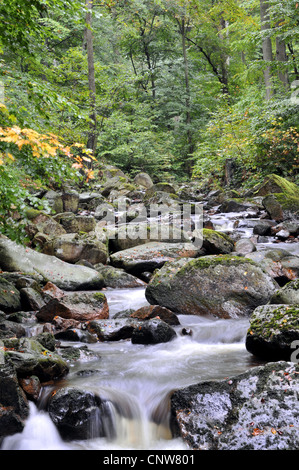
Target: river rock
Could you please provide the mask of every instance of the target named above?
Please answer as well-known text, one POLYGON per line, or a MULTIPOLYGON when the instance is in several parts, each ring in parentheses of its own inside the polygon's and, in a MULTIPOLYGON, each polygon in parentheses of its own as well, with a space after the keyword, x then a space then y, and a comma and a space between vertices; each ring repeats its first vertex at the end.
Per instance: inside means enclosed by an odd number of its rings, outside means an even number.
MULTIPOLYGON (((9 363, 0 362, 0 439, 6 436, 21 432, 22 432, 29 414, 29 405, 26 397, 18 382, 18 379, 13 365, 9 363)), ((0 340, 0 349, 4 347, 0 340)))
POLYGON ((88 331, 92 334, 96 335, 99 341, 117 341, 129 339, 132 337, 134 330, 138 327, 139 323, 137 319, 123 318, 116 318, 118 319, 100 320, 96 320, 88 322, 88 331))
POLYGON ((270 303, 271 304, 280 304, 299 305, 299 280, 297 279, 292 281, 291 281, 286 284, 281 288, 276 291, 271 298, 270 303))
POLYGON ((103 285, 103 279, 99 273, 93 269, 78 265, 72 265, 61 260, 56 257, 37 252, 29 248, 26 248, 8 239, 7 237, 0 235, 0 268, 9 272, 22 272, 23 276, 26 275, 35 277, 45 281, 51 281, 59 287, 66 290, 83 290, 100 289, 103 285))
POLYGON ((52 239, 45 243, 43 249, 43 253, 52 256, 56 257, 63 261, 73 264, 81 260, 85 260, 92 264, 101 263, 106 263, 108 256, 108 250, 106 245, 97 239, 97 237, 93 234, 85 234, 69 233, 52 239))
POLYGON ((143 172, 142 172, 138 174, 137 174, 134 179, 134 183, 137 185, 140 185, 147 189, 151 188, 153 186, 153 182, 151 178, 147 173, 143 172))
POLYGON ((68 440, 82 440, 100 437, 112 437, 114 433, 114 427, 111 414, 107 405, 101 398, 92 392, 78 388, 72 387, 65 387, 57 390, 50 396, 48 404, 48 410, 50 418, 56 426, 63 439, 68 440))
POLYGON ((234 248, 234 243, 232 239, 227 235, 221 232, 205 228, 203 228, 202 233, 203 240, 202 244, 202 248, 205 250, 206 254, 228 254, 232 252, 234 248))
POLYGON ((163 343, 171 341, 176 336, 176 332, 170 325, 158 318, 153 318, 155 319, 146 320, 142 322, 139 327, 135 328, 133 332, 131 340, 133 344, 142 344, 146 345, 153 344, 163 343))
POLYGON ((16 289, 15 285, 0 276, 0 310, 1 310, 7 313, 15 312, 21 309, 21 297, 20 292, 16 289))
POLYGON ((146 286, 145 282, 133 275, 126 272, 124 269, 116 268, 112 266, 100 264, 93 266, 103 277, 105 287, 116 288, 116 289, 123 288, 134 288, 139 287, 146 286))
POLYGON ((246 202, 246 200, 242 201, 240 201, 233 199, 229 199, 225 201, 220 205, 219 210, 221 212, 227 213, 236 212, 245 212, 249 210, 253 210, 255 208, 253 204, 246 202))
POLYGON ((61 378, 66 375, 69 369, 67 364, 57 352, 45 349, 43 345, 34 339, 25 337, 17 339, 13 338, 3 340, 4 344, 6 348, 5 353, 5 358, 14 365, 18 377, 22 378, 29 377, 33 375, 38 377, 41 382, 47 382, 56 379, 61 378))
POLYGON ((93 216, 89 215, 76 215, 73 213, 66 213, 60 215, 60 223, 66 233, 76 233, 83 232, 87 233, 91 232, 95 230, 96 220, 93 216))
POLYGON ((250 320, 250 326, 246 336, 246 349, 254 355, 260 358, 273 361, 280 360, 290 361, 296 345, 299 345, 299 306, 289 305, 265 305, 256 308, 252 314, 250 320))
POLYGON ((158 318, 162 320, 167 324, 175 326, 181 324, 176 314, 166 308, 159 305, 150 305, 142 307, 135 311, 130 314, 130 318, 134 318, 140 320, 146 320, 154 318, 158 318))
POLYGON ((282 207, 275 196, 273 194, 267 195, 269 196, 264 197, 262 202, 264 207, 269 215, 271 219, 276 220, 274 221, 279 222, 283 221, 284 217, 283 211, 282 207))
POLYGON ((204 315, 209 314, 224 318, 233 318, 250 315, 257 306, 268 302, 277 287, 272 278, 255 263, 248 259, 242 257, 227 255, 210 255, 190 260, 181 259, 166 264, 160 269, 156 271, 146 289, 145 295, 150 304, 158 304, 180 314, 204 315))
POLYGON ((156 269, 162 267, 165 262, 179 258, 196 257, 198 253, 198 249, 191 243, 173 243, 151 242, 146 244, 125 250, 120 251, 111 255, 110 258, 111 264, 115 267, 124 269, 128 272, 135 274, 139 274, 143 272, 152 272, 156 269))
POLYGON ((246 257, 251 259, 256 262, 274 279, 282 286, 291 280, 297 279, 299 275, 299 256, 290 254, 290 252, 286 250, 282 249, 266 249, 264 250, 259 250, 255 252, 246 254, 246 257))
POLYGON ((73 319, 82 322, 98 319, 108 318, 109 314, 109 309, 106 297, 103 293, 97 292, 67 292, 61 296, 52 298, 36 313, 36 317, 41 321, 46 322, 51 322, 55 316, 58 316, 67 319, 73 319))
POLYGON ((245 239, 240 239, 236 241, 234 249, 235 252, 246 255, 246 254, 257 251, 256 250, 256 246, 251 239, 243 238, 245 239))
POLYGON ((297 450, 299 443, 298 430, 299 426, 298 405, 299 368, 298 364, 286 362, 274 362, 264 366, 254 367, 239 375, 221 380, 202 382, 174 392, 171 397, 171 426, 175 437, 179 436, 194 450, 297 450))

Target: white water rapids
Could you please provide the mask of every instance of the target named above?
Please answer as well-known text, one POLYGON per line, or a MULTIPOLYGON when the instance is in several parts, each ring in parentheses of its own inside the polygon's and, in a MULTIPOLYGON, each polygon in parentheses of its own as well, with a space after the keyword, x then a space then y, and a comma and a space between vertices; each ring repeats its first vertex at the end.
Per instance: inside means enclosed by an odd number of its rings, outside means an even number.
MULTIPOLYGON (((177 337, 170 342, 153 345, 137 345, 128 340, 89 344, 87 348, 100 354, 100 359, 95 360, 87 357, 73 366, 65 380, 65 385, 74 385, 94 392, 111 403, 109 427, 112 419, 114 432, 108 433, 109 437, 69 442, 63 441, 47 413, 31 404, 30 416, 22 433, 6 437, 2 444, 1 450, 62 450, 122 450, 126 449, 147 450, 186 450, 186 446, 182 440, 172 438, 168 424, 169 418, 169 394, 173 390, 206 380, 217 380, 236 375, 259 363, 245 348, 245 338, 250 319, 218 319, 179 315, 180 325, 176 327, 177 337), (183 327, 193 330, 192 336, 181 335, 183 327), (92 374, 79 374, 85 370, 93 370, 92 374)), ((118 312, 129 308, 137 309, 147 304, 143 288, 104 291, 108 300, 111 318, 118 312)), ((214 218, 215 228, 224 232, 231 231, 234 226, 234 218, 223 214, 214 218)), ((252 226, 248 218, 239 228, 245 238, 252 235, 252 226)), ((298 244, 287 246, 288 251, 298 253, 298 244)), ((274 244, 275 248, 281 247, 286 248, 286 244, 274 244)), ((75 347, 81 344, 70 343, 75 347)))
MULTIPOLYGON (((74 365, 65 381, 67 385, 72 385, 90 390, 118 405, 119 412, 111 405, 111 414, 116 434, 108 438, 98 438, 67 443, 63 441, 47 413, 31 404, 30 416, 22 433, 4 438, 1 450, 82 449, 88 450, 127 449, 169 449, 186 449, 186 445, 179 439, 172 439, 168 424, 168 395, 172 390, 205 380, 221 379, 241 372, 256 364, 254 359, 245 349, 244 340, 249 323, 248 319, 226 320, 179 315, 180 325, 176 327, 177 337, 168 343, 153 345, 137 345, 127 341, 110 342, 89 344, 88 348, 100 353, 100 360, 86 359, 74 365), (185 327, 192 330, 192 336, 181 335, 181 330, 185 327), (79 374, 80 370, 90 370, 98 372, 89 375, 79 374)), ((110 307, 110 316, 126 308, 138 308, 147 304, 144 295, 144 288, 105 291, 110 307)))

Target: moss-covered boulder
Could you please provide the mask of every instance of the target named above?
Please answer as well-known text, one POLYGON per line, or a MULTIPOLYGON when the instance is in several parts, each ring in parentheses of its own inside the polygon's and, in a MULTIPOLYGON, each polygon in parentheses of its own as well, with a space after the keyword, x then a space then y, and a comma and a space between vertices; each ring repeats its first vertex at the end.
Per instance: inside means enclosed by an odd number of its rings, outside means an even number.
POLYGON ((269 194, 274 194, 277 200, 281 205, 283 210, 287 212, 295 213, 297 216, 299 213, 299 187, 295 183, 291 182, 284 178, 274 174, 272 174, 267 176, 263 182, 252 191, 254 196, 265 196, 269 194))
POLYGON ((161 305, 177 313, 199 315, 211 314, 223 318, 231 318, 250 315, 253 310, 259 305, 267 303, 277 286, 270 276, 261 269, 257 264, 246 258, 228 255, 209 255, 198 258, 186 260, 182 259, 167 263, 160 269, 156 271, 146 289, 145 295, 149 303, 161 305))
POLYGON ((234 248, 234 243, 232 239, 228 235, 221 232, 205 228, 202 231, 202 236, 203 242, 202 247, 206 252, 208 254, 228 254, 232 252, 234 248))
POLYGON ((292 361, 292 355, 299 343, 299 306, 289 305, 265 305, 256 308, 252 314, 250 321, 250 326, 246 336, 246 347, 249 352, 262 359, 275 361, 280 360, 292 361))
POLYGON ((46 349, 40 342, 32 338, 8 338, 3 340, 5 348, 5 354, 4 352, 5 362, 13 363, 18 377, 21 378, 33 376, 37 376, 41 382, 41 383, 60 378, 66 375, 69 369, 68 365, 57 352, 46 349))
POLYGON ((45 243, 43 247, 43 253, 48 255, 57 257, 61 260, 72 264, 82 260, 88 261, 91 265, 98 263, 106 263, 108 256, 108 248, 106 244, 99 240, 94 233, 87 234, 67 233, 67 234, 52 238, 45 243))

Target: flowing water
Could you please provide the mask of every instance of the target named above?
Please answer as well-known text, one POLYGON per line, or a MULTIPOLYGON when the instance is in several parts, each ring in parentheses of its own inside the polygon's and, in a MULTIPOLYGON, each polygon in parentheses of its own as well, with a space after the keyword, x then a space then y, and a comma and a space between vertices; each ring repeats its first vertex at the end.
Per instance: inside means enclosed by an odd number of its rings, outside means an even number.
MULTIPOLYGON (((87 357, 76 363, 62 384, 80 387, 94 392, 110 404, 105 423, 108 438, 95 437, 84 441, 63 442, 47 413, 41 408, 50 390, 44 389, 40 399, 40 407, 30 404, 30 416, 23 432, 4 439, 2 446, 3 450, 46 449, 69 449, 100 450, 129 449, 184 450, 188 448, 181 439, 172 438, 169 426, 169 394, 173 390, 206 380, 218 380, 238 374, 260 363, 245 349, 245 337, 250 322, 245 318, 225 320, 212 317, 200 317, 179 315, 180 325, 175 327, 178 336, 170 342, 154 345, 137 345, 128 340, 89 344, 88 349, 100 354, 100 359, 87 357), (182 335, 182 328, 192 329, 192 335, 182 335)), ((111 318, 120 311, 130 308, 136 309, 147 304, 144 288, 105 291, 109 305, 111 318)), ((214 217, 218 230, 229 231, 234 227, 235 219, 227 217, 214 217)), ((246 237, 253 233, 248 222, 242 235, 246 237)), ((70 343, 79 347, 80 343, 70 343)), ((96 420, 93 426, 97 426, 96 420)))

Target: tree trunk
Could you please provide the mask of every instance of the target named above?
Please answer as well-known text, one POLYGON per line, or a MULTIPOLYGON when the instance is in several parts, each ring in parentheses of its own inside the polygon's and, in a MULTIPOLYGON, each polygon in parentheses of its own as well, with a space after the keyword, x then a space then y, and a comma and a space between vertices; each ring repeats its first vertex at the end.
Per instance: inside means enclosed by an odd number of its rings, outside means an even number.
MULTIPOLYGON (((269 17, 268 10, 268 4, 267 0, 260 0, 260 8, 261 26, 261 30, 264 31, 270 29, 269 17)), ((266 99, 268 100, 274 95, 273 88, 271 67, 269 64, 264 71, 264 78, 266 90, 266 99)), ((265 37, 262 44, 263 56, 263 60, 269 63, 273 61, 272 44, 271 37, 265 37)))
MULTIPOLYGON (((191 127, 191 100, 189 78, 189 67, 187 54, 186 39, 187 27, 185 22, 185 18, 182 18, 181 22, 177 19, 182 40, 182 48, 183 56, 184 72, 185 84, 186 98, 185 102, 186 108, 186 121, 187 131, 188 151, 188 155, 192 154, 194 149, 193 146, 191 127)), ((189 175, 192 173, 192 163, 189 159, 186 165, 186 169, 189 175)))
MULTIPOLYGON (((276 60, 279 62, 286 63, 288 59, 287 60, 286 46, 284 42, 278 37, 276 39, 276 60)), ((287 89, 289 88, 289 84, 288 75, 287 71, 281 70, 279 71, 278 72, 278 78, 282 83, 286 90, 287 89)))
POLYGON ((85 36, 87 56, 88 66, 88 76, 90 108, 90 127, 87 142, 87 148, 91 150, 94 156, 96 150, 97 136, 97 125, 96 102, 96 91, 95 78, 94 57, 93 44, 92 21, 92 16, 93 0, 86 0, 87 13, 86 14, 86 23, 85 36))

